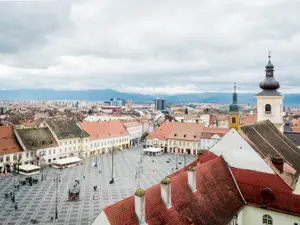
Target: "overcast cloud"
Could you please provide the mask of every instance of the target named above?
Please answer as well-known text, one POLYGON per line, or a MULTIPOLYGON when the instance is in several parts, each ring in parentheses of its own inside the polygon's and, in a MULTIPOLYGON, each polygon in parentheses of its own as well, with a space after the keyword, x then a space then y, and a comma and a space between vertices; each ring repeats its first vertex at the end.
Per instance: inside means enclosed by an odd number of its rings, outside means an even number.
POLYGON ((300 0, 253 0, 249 1, 233 0, 155 0, 148 1, 134 0, 119 0, 75 1, 61 0, 59 1, 21 2, 0 2, 0 89, 23 88, 86 89, 97 89, 112 88, 120 91, 146 93, 181 93, 211 91, 232 91, 233 82, 237 82, 239 91, 248 92, 259 92, 258 84, 265 76, 264 67, 267 62, 268 51, 272 50, 272 61, 275 66, 275 77, 281 84, 281 91, 285 93, 300 92, 300 15, 300 0))

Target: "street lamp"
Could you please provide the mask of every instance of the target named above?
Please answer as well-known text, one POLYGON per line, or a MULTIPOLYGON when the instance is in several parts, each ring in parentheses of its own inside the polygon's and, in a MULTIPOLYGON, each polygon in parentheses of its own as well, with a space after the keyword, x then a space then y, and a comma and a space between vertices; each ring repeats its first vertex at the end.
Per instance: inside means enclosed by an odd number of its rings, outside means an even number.
POLYGON ((184 155, 184 167, 186 167, 186 153, 184 153, 183 157, 184 155))
POLYGON ((136 177, 138 180, 138 188, 140 188, 140 184, 141 174, 143 174, 143 167, 141 162, 138 162, 137 164, 136 173, 136 177))
POLYGON ((54 181, 56 184, 56 195, 55 208, 56 206, 55 213, 55 219, 58 219, 58 210, 57 206, 58 196, 58 184, 60 181, 60 174, 56 173, 55 175, 54 173, 54 181))
POLYGON ((178 154, 177 153, 175 154, 176 158, 176 170, 178 170, 178 154))
POLYGON ((113 161, 114 153, 114 148, 116 147, 112 147, 111 153, 112 157, 112 164, 111 169, 112 167, 112 173, 111 177, 112 177, 109 183, 109 184, 113 184, 114 182, 113 172, 114 160, 113 161))
POLYGON ((43 164, 45 160, 44 159, 45 154, 45 150, 42 150, 40 153, 40 159, 41 157, 40 161, 40 165, 42 174, 41 178, 42 182, 44 180, 43 171, 43 164))

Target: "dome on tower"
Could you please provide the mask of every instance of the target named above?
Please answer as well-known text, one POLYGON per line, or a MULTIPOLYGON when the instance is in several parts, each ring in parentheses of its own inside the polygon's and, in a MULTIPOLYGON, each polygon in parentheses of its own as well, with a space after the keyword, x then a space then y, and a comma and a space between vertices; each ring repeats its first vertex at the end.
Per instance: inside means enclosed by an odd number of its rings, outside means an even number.
POLYGON ((276 96, 281 94, 276 91, 280 88, 280 86, 279 82, 275 80, 274 75, 274 66, 271 62, 270 57, 271 59, 271 55, 268 55, 269 59, 268 63, 265 67, 266 75, 264 80, 260 82, 259 86, 263 91, 257 95, 269 95, 271 96, 276 95, 276 96))
POLYGON ((259 85, 261 89, 266 90, 278 90, 276 89, 280 88, 279 82, 277 81, 272 77, 266 77, 259 85))

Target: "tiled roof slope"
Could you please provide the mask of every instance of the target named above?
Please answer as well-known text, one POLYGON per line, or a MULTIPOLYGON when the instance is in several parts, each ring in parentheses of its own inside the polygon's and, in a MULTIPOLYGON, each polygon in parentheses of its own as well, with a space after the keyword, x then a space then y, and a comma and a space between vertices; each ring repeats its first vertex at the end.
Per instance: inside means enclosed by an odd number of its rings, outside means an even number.
POLYGON ((249 205, 253 205, 257 207, 262 207, 274 211, 280 212, 297 216, 300 216, 300 195, 292 194, 292 189, 288 187, 278 175, 270 174, 263 173, 255 171, 238 169, 232 169, 232 171, 240 189, 246 201, 249 205))
POLYGON ((48 148, 58 146, 58 145, 49 128, 30 128, 26 129, 16 129, 15 131, 20 138, 22 142, 25 146, 27 150, 34 150, 48 148))
POLYGON ((1 155, 16 153, 23 151, 17 140, 12 127, 10 126, 0 126, 0 155, 1 155))
POLYGON ((164 123, 147 137, 148 138, 157 138, 162 140, 171 139, 183 140, 192 141, 199 141, 201 136, 202 131, 204 127, 204 123, 192 123, 172 122, 168 122, 164 123))
MULTIPOLYGON (((159 225, 163 224, 168 225, 186 225, 190 224, 205 225, 211 224, 220 225, 228 224, 236 214, 245 204, 234 181, 227 164, 222 157, 218 157, 196 167, 197 192, 193 193, 187 183, 187 172, 183 171, 172 177, 171 191, 172 197, 172 208, 168 210, 161 197, 160 185, 156 185, 146 191, 146 221, 148 225, 159 225)), ((105 209, 104 210, 106 215, 111 225, 139 225, 135 214, 134 203, 134 196, 132 196, 105 209)))
POLYGON ((258 122, 257 121, 257 114, 252 114, 254 115, 248 115, 241 120, 241 124, 244 125, 254 123, 258 122))
POLYGON ((47 123, 51 129, 56 135, 58 139, 68 139, 84 137, 88 137, 89 135, 76 124, 76 122, 72 121, 54 120, 46 120, 47 123))
POLYGON ((300 133, 298 132, 284 132, 284 135, 291 141, 295 144, 295 145, 300 146, 300 133))
POLYGON ((172 129, 172 123, 167 122, 160 125, 160 126, 147 136, 147 138, 152 139, 157 138, 161 140, 166 140, 168 136, 172 129))
POLYGON ((254 124, 245 125, 241 127, 243 133, 246 137, 245 140, 261 155, 265 158, 269 157, 274 158, 281 157, 293 167, 296 171, 295 179, 297 178, 300 172, 300 151, 298 147, 284 135, 268 120, 264 121, 258 122, 254 124))
POLYGON ((90 135, 90 139, 91 141, 100 139, 104 139, 108 138, 125 136, 129 135, 127 131, 119 120, 113 120, 113 121, 93 122, 84 122, 80 124, 83 129, 90 135))

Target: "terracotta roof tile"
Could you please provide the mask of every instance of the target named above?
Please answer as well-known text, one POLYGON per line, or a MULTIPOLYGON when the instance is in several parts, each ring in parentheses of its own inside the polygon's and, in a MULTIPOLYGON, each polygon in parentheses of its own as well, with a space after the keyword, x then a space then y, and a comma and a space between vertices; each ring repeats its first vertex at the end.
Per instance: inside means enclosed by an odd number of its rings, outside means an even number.
POLYGON ((171 139, 182 140, 195 141, 199 141, 201 136, 201 133, 204 127, 204 124, 200 123, 192 123, 172 122, 168 122, 164 123, 158 128, 150 134, 147 138, 157 138, 163 140, 171 139))
POLYGON ((202 132, 201 135, 202 138, 210 138, 216 134, 220 136, 221 137, 222 137, 226 134, 228 133, 229 129, 230 128, 226 128, 210 127, 204 127, 202 132))
POLYGON ((254 115, 248 115, 241 120, 241 124, 243 125, 255 123, 257 122, 257 114, 252 114, 254 115))
POLYGON ((84 122, 80 124, 83 129, 90 135, 90 139, 91 141, 100 139, 104 139, 108 138, 125 136, 129 135, 128 132, 119 120, 113 120, 111 121, 91 122, 84 122))
POLYGON ((274 211, 282 212, 282 213, 300 216, 300 196, 298 195, 292 194, 292 189, 287 186, 278 175, 270 174, 263 173, 255 171, 238 169, 232 169, 234 176, 243 195, 248 204, 274 211))
POLYGON ((18 142, 13 130, 14 129, 10 126, 0 126, 0 155, 16 153, 21 152, 23 151, 19 143, 18 142))
POLYGON ((300 134, 300 127, 298 128, 293 128, 291 129, 295 132, 299 132, 300 134))
MULTIPOLYGON (((159 225, 163 224, 174 225, 172 224, 181 225, 190 224, 205 225, 210 224, 219 225, 228 224, 240 209, 244 206, 244 202, 232 177, 228 166, 222 157, 218 157, 208 162, 196 167, 197 191, 193 193, 187 183, 187 172, 183 171, 172 177, 171 191, 172 195, 172 209, 167 209, 161 197, 160 185, 156 185, 146 191, 146 222, 150 225, 159 225)), ((104 210, 111 225, 117 225, 121 224, 128 225, 134 225, 138 223, 135 213, 134 204, 134 195, 109 207, 104 210)))
POLYGON ((296 174, 295 174, 292 186, 294 185, 297 180, 300 173, 300 151, 298 147, 284 135, 268 120, 242 126, 242 135, 245 139, 257 152, 260 155, 265 159, 269 157, 270 158, 276 158, 281 157, 296 170, 296 174))

